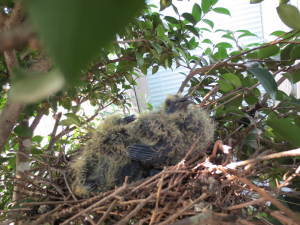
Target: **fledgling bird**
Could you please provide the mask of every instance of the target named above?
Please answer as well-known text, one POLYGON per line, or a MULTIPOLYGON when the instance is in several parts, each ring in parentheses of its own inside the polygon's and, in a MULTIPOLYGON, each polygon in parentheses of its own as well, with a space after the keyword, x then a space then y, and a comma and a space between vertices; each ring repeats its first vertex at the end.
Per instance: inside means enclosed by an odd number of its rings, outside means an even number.
POLYGON ((117 122, 120 118, 109 117, 103 124, 101 128, 101 132, 93 137, 92 141, 87 145, 80 160, 73 167, 75 170, 75 192, 79 195, 87 192, 97 186, 103 191, 103 187, 108 186, 121 185, 127 175, 130 182, 140 179, 153 173, 153 168, 160 169, 168 165, 174 165, 182 159, 194 144, 196 140, 200 137, 190 157, 196 156, 200 151, 204 151, 213 139, 214 129, 214 125, 206 112, 202 111, 197 108, 191 109, 187 107, 192 101, 178 93, 177 95, 169 95, 164 102, 162 110, 141 115, 135 123, 117 122))

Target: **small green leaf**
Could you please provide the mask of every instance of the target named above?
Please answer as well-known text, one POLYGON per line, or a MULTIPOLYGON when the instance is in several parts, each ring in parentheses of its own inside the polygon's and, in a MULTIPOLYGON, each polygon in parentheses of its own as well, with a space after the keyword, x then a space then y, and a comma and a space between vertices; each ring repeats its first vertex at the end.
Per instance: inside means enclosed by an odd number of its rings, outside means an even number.
POLYGON ((239 36, 238 39, 242 38, 243 37, 253 36, 258 37, 257 35, 249 32, 250 33, 245 33, 239 36))
POLYGON ((150 41, 149 41, 151 44, 155 49, 158 53, 159 55, 161 53, 162 49, 156 42, 150 41))
POLYGON ((233 46, 229 43, 225 42, 221 42, 217 44, 216 47, 220 47, 229 48, 233 48, 233 46))
POLYGON ((159 55, 156 51, 155 49, 150 49, 151 53, 159 60, 160 60, 160 56, 159 55))
POLYGON ((159 24, 157 27, 157 35, 160 37, 166 36, 164 35, 165 29, 159 24))
POLYGON ((226 115, 232 113, 238 114, 244 116, 246 115, 240 110, 236 107, 232 106, 228 106, 230 107, 226 108, 226 115))
POLYGON ((62 105, 65 109, 70 110, 72 105, 72 103, 70 99, 68 98, 64 98, 62 104, 62 105))
POLYGON ((222 59, 227 57, 228 55, 226 49, 223 47, 218 47, 218 52, 217 52, 219 60, 220 59, 222 59))
POLYGON ((14 75, 16 78, 11 81, 11 87, 8 94, 9 99, 14 102, 34 103, 47 97, 51 94, 56 92, 60 90, 64 85, 64 78, 61 72, 57 70, 53 70, 48 73, 34 72, 27 69, 19 69, 15 68, 13 71, 14 75))
POLYGON ((224 80, 220 80, 216 83, 222 84, 221 85, 219 89, 220 91, 229 92, 234 90, 232 86, 233 85, 231 85, 225 81, 224 80))
POLYGON ((261 2, 265 0, 250 0, 250 4, 256 4, 261 2))
POLYGON ((211 20, 206 19, 202 19, 202 21, 209 25, 213 30, 214 24, 211 20))
POLYGON ((164 19, 170 23, 175 24, 179 24, 179 21, 173 17, 169 16, 165 16, 164 19))
POLYGON ((277 11, 279 15, 279 16, 284 24, 293 29, 298 29, 300 26, 300 15, 299 11, 295 6, 286 4, 280 4, 278 8, 277 6, 277 11))
POLYGON ((250 73, 254 75, 260 82, 273 101, 274 105, 275 104, 276 96, 278 91, 277 84, 274 78, 271 73, 267 70, 258 67, 256 68, 247 69, 250 73))
POLYGON ((295 84, 300 81, 300 69, 296 70, 293 74, 292 72, 292 78, 293 84, 295 84))
POLYGON ((217 13, 223 14, 231 16, 230 11, 228 9, 221 7, 216 7, 218 8, 213 8, 212 10, 217 13))
POLYGON ((299 148, 300 146, 300 140, 299 136, 300 132, 300 128, 297 126, 291 123, 289 120, 285 119, 281 119, 273 118, 274 119, 267 120, 266 123, 283 138, 289 142, 297 148, 299 148))
POLYGON ((142 54, 138 52, 135 52, 137 60, 137 64, 140 68, 141 67, 144 65, 144 60, 142 54))
POLYGON ((191 32, 196 36, 199 37, 199 33, 195 28, 194 26, 189 25, 185 25, 185 28, 191 32))
POLYGON ((162 11, 166 8, 169 7, 172 3, 172 1, 170 0, 160 0, 160 11, 162 11))
POLYGON ((116 83, 110 83, 109 85, 111 88, 112 92, 117 93, 118 89, 116 83))
POLYGON ((290 54, 291 58, 292 59, 299 59, 300 57, 300 46, 298 46, 291 51, 291 56, 290 54))
POLYGON ((144 7, 145 1, 138 0, 124 1, 93 1, 71 0, 27 0, 26 5, 30 14, 28 17, 33 24, 38 35, 49 52, 55 59, 55 63, 59 65, 64 75, 68 82, 72 82, 75 76, 81 76, 80 71, 98 55, 100 50, 108 43, 115 38, 116 33, 133 19, 140 14, 140 10, 144 7))
POLYGON ((281 49, 276 45, 272 45, 264 48, 259 49, 258 52, 258 56, 260 59, 264 59, 265 58, 276 54, 281 49))
POLYGON ((31 137, 33 133, 31 129, 28 127, 24 125, 19 125, 14 128, 14 134, 15 132, 18 136, 25 137, 31 137))
POLYGON ((192 10, 192 14, 195 18, 197 22, 199 22, 201 18, 202 13, 201 8, 197 3, 195 3, 192 10))
POLYGON ((36 104, 27 104, 24 110, 24 112, 26 115, 30 117, 31 116, 33 116, 35 110, 36 104))
POLYGON ((274 36, 279 37, 286 33, 287 32, 281 31, 275 31, 271 33, 270 36, 274 36))
POLYGON ((74 123, 70 120, 66 119, 67 120, 61 120, 59 124, 65 126, 70 126, 74 123))
POLYGON ((126 73, 125 76, 126 80, 131 84, 133 82, 133 78, 131 74, 130 73, 126 73))
POLYGON ((231 36, 226 34, 221 37, 223 37, 231 40, 235 42, 236 40, 231 36))
POLYGON ((202 0, 201 6, 203 13, 207 13, 210 9, 211 5, 211 0, 202 0))
POLYGON ((218 1, 219 0, 213 0, 211 1, 212 5, 212 6, 216 4, 218 1))
POLYGON ((228 73, 222 75, 219 77, 223 78, 228 81, 232 83, 237 85, 238 86, 242 86, 241 79, 240 81, 239 77, 234 74, 228 73))
POLYGON ((71 121, 76 125, 80 127, 81 125, 80 118, 79 120, 78 116, 73 113, 65 113, 67 114, 63 114, 69 119, 67 120, 71 121))
POLYGON ((197 23, 196 19, 195 18, 192 14, 188 13, 184 13, 183 12, 182 17, 194 25, 197 23))
POLYGON ((213 44, 213 42, 212 41, 208 39, 204 39, 202 42, 202 43, 213 44))
POLYGON ((152 74, 154 74, 158 71, 159 67, 157 66, 153 66, 152 70, 152 74))
POLYGON ((38 136, 34 136, 32 139, 33 144, 35 142, 39 144, 42 142, 43 138, 42 136, 36 135, 38 136))

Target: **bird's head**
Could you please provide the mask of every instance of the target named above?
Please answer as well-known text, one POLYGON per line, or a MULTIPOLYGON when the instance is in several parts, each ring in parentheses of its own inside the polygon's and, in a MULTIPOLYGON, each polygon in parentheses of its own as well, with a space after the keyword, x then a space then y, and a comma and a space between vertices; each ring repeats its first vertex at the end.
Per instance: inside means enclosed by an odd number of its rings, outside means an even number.
POLYGON ((179 93, 175 95, 170 94, 166 99, 163 104, 163 112, 164 112, 169 115, 170 114, 181 111, 185 111, 190 103, 194 103, 193 102, 191 99, 190 101, 188 96, 182 96, 181 93, 179 93))

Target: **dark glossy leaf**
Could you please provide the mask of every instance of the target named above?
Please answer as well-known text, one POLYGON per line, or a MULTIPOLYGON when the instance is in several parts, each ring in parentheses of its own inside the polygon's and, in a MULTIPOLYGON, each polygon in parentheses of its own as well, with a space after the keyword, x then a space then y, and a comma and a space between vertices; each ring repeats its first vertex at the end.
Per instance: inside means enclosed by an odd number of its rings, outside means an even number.
POLYGON ((34 103, 45 98, 51 94, 56 92, 60 90, 63 86, 65 82, 64 83, 64 78, 60 71, 54 70, 48 73, 34 72, 27 69, 21 69, 15 68, 13 71, 15 79, 11 80, 11 87, 9 93, 9 99, 12 101, 17 102, 30 103, 34 103))
POLYGON ((202 13, 201 8, 197 3, 195 3, 192 10, 192 14, 195 18, 197 22, 199 22, 201 18, 202 13))
POLYGON ((214 24, 211 20, 206 19, 202 19, 202 21, 209 25, 213 30, 214 24))
POLYGON ((70 120, 66 119, 67 120, 61 120, 59 124, 65 126, 70 126, 74 123, 70 120))
POLYGON ((275 103, 277 92, 278 91, 277 84, 274 78, 271 73, 267 70, 258 67, 256 68, 247 69, 250 73, 254 75, 260 82, 273 101, 275 105, 275 103))
POLYGON ((299 59, 300 57, 300 46, 298 46, 291 51, 291 56, 290 54, 291 58, 292 59, 299 59))
POLYGON ((137 64, 140 68, 141 67, 144 65, 144 60, 142 54, 138 52, 135 52, 137 60, 137 64))
POLYGON ((35 142, 39 144, 42 142, 43 138, 42 136, 36 135, 38 136, 34 136, 32 139, 32 142, 35 142))
POLYGON ((211 0, 212 6, 216 4, 218 1, 219 0, 211 0))
POLYGON ((232 113, 233 113, 245 116, 245 115, 241 110, 240 111, 237 107, 231 106, 227 108, 226 109, 226 115, 232 113))
POLYGON ((191 32, 196 36, 199 37, 199 33, 198 32, 195 28, 194 26, 189 25, 185 25, 185 28, 191 32))
POLYGON ((219 89, 220 91, 229 92, 234 90, 231 84, 230 84, 223 80, 219 80, 217 83, 221 84, 220 88, 219 89))
POLYGON ((159 67, 157 66, 153 66, 152 70, 152 74, 154 74, 158 71, 159 67))
POLYGON ((15 127, 13 131, 19 136, 24 137, 31 137, 33 133, 31 129, 28 127, 24 125, 19 125, 15 127))
POLYGON ((218 55, 218 58, 221 59, 226 58, 228 55, 226 49, 223 47, 218 47, 218 53, 217 51, 218 55))
POLYGON ((65 109, 70 110, 72 105, 72 103, 70 99, 68 98, 64 98, 62 102, 62 105, 65 109))
POLYGON ((230 11, 228 9, 221 7, 215 7, 217 8, 213 8, 212 10, 217 13, 223 14, 231 16, 230 11))
POLYGON ((36 104, 27 104, 24 110, 24 113, 28 116, 30 117, 33 116, 36 106, 36 104))
POLYGON ((300 15, 299 11, 295 6, 291 5, 284 4, 280 4, 278 8, 277 6, 277 11, 279 15, 280 18, 284 24, 293 29, 298 29, 300 26, 300 15))
POLYGON ((160 60, 160 56, 159 55, 155 49, 150 49, 151 53, 159 60, 160 60))
POLYGON ((233 47, 230 43, 224 42, 220 42, 222 43, 219 43, 215 46, 218 47, 229 48, 233 48, 233 47))
POLYGON ((293 147, 299 148, 300 146, 300 137, 299 139, 300 128, 297 126, 291 123, 289 120, 285 119, 281 119, 273 118, 274 119, 267 120, 266 123, 282 137, 293 145, 295 146, 293 147))
POLYGON ((175 24, 179 24, 179 21, 173 17, 169 16, 165 16, 164 19, 170 23, 175 24))
POLYGON ((50 107, 55 113, 57 110, 57 101, 53 98, 52 97, 49 101, 50 105, 50 107))
POLYGON ((292 75, 292 79, 293 83, 294 84, 300 81, 300 69, 296 70, 292 75))
POLYGON ((278 37, 279 37, 286 33, 287 32, 281 31, 275 31, 271 33, 270 36, 273 36, 271 35, 278 37))
POLYGON ((195 18, 192 14, 188 13, 183 13, 182 16, 184 18, 188 21, 194 25, 197 23, 196 19, 195 18))
POLYGON ((118 89, 116 83, 110 83, 109 85, 111 88, 112 92, 117 93, 118 91, 118 89))
POLYGON ((123 2, 114 0, 110 1, 92 1, 70 0, 30 0, 26 1, 28 9, 30 13, 30 18, 39 36, 47 49, 55 59, 55 61, 60 67, 64 75, 68 82, 72 82, 75 75, 79 76, 82 69, 96 57, 102 47, 114 38, 116 33, 138 15, 145 4, 144 0, 135 0, 123 2), (55 11, 55 17, 53 13, 55 11))
POLYGON ((63 114, 68 118, 68 120, 74 123, 75 125, 80 126, 81 126, 81 124, 80 120, 77 115, 76 115, 73 113, 65 113, 67 114, 63 114))
POLYGON ((131 84, 133 82, 133 78, 131 74, 130 73, 126 73, 125 76, 126 80, 131 84))
POLYGON ((155 43, 157 42, 149 41, 158 53, 159 55, 161 53, 162 49, 159 45, 160 44, 155 43))
POLYGON ((272 45, 264 48, 259 49, 258 52, 258 56, 260 59, 264 59, 265 58, 276 54, 281 49, 276 45, 272 45))
POLYGON ((258 37, 256 34, 250 33, 245 33, 241 35, 237 38, 239 39, 243 37, 253 36, 258 37))
POLYGON ((201 6, 203 13, 207 13, 210 9, 211 5, 211 0, 202 0, 201 6))
POLYGON ((160 37, 166 36, 164 35, 165 29, 159 24, 157 28, 157 35, 160 37))

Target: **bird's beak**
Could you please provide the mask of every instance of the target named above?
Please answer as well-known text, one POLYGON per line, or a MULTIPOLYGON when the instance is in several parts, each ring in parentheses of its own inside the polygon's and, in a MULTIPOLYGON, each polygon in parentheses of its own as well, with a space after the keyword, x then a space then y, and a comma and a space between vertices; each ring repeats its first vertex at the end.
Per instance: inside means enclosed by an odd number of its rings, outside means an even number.
POLYGON ((181 110, 186 110, 189 104, 193 103, 194 102, 193 100, 189 100, 190 96, 185 96, 181 98, 177 101, 177 103, 179 106, 181 110))

